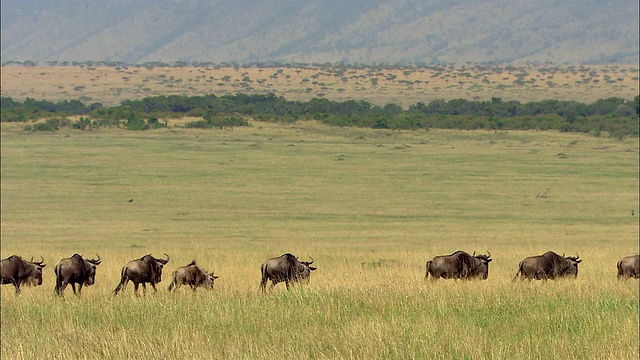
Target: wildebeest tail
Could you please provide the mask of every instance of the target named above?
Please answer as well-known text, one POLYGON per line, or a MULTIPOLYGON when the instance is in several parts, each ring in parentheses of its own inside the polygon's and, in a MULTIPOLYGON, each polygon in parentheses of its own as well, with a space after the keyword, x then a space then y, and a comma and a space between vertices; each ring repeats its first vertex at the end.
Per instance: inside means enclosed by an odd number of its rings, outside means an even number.
POLYGON ((62 275, 60 269, 61 268, 57 265, 54 267, 54 271, 56 278, 55 293, 59 295, 61 294, 60 290, 62 286, 63 278, 62 280, 62 275))
POLYGON ((263 292, 266 291, 266 284, 268 280, 267 275, 267 266, 266 264, 262 264, 261 269, 261 277, 260 288, 263 292))
POLYGON ((617 262, 618 276, 617 274, 618 278, 622 277, 624 274, 622 267, 622 260, 621 260, 617 262))
MULTIPOLYGON (((176 271, 173 271, 172 274, 172 281, 169 286, 168 289, 168 291, 171 291, 177 284, 176 271)), ((195 261, 194 262, 195 264, 195 261)))
POLYGON ((430 259, 428 262, 427 260, 426 267, 425 280, 428 279, 431 268, 432 262, 430 259))
POLYGON ((114 295, 117 295, 119 291, 123 290, 125 287, 128 280, 128 277, 126 273, 126 267, 124 267, 121 272, 121 280, 117 287, 116 287, 114 291, 114 295))
POLYGON ((519 268, 517 272, 512 280, 513 281, 515 281, 519 275, 521 275, 523 272, 523 262, 520 262, 519 264, 519 268))

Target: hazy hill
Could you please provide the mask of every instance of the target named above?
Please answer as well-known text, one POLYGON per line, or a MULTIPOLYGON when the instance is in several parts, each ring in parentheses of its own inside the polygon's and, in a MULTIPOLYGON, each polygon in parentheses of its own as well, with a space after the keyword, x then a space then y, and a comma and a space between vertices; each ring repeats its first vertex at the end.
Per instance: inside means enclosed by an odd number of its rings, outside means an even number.
POLYGON ((359 63, 363 64, 496 62, 509 63, 526 61, 564 63, 638 63, 638 0, 511 0, 367 0, 349 1, 327 0, 233 0, 140 0, 58 0, 2 0, 1 5, 1 61, 119 61, 127 63, 194 61, 219 63, 226 62, 359 63))

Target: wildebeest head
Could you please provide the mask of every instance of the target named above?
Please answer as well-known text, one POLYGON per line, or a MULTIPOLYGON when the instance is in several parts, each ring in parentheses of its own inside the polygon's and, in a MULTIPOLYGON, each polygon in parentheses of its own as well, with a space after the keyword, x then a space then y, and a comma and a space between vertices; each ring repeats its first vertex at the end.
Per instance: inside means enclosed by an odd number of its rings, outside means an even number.
POLYGON ((311 270, 312 272, 318 268, 310 266, 314 261, 315 260, 311 257, 310 256, 311 260, 310 262, 305 262, 299 261, 299 263, 303 266, 298 268, 297 278, 300 280, 308 282, 310 279, 311 270))
POLYGON ((477 263, 475 269, 471 269, 470 274, 471 277, 479 277, 483 279, 488 279, 488 264, 492 261, 490 252, 487 249, 487 255, 475 255, 475 250, 472 256, 476 259, 480 261, 480 263, 477 263))
POLYGON ((86 270, 86 278, 83 285, 90 286, 95 283, 95 278, 97 266, 101 263, 101 259, 99 255, 97 255, 97 259, 83 259, 81 255, 75 254, 72 257, 72 258, 84 265, 86 270))
POLYGON ((34 265, 35 265, 35 269, 31 272, 31 274, 25 281, 26 284, 30 286, 41 285, 42 285, 43 281, 42 274, 42 270, 46 265, 47 264, 43 264, 44 260, 41 256, 41 261, 37 262, 34 262, 32 257, 30 263, 34 265))
POLYGON ((565 266, 563 274, 565 276, 569 276, 574 275, 576 278, 578 275, 578 265, 582 260, 580 259, 578 254, 577 253, 575 257, 570 256, 564 257, 565 259, 565 266))
POLYGON ((206 279, 203 284, 205 288, 210 289, 212 289, 214 285, 215 279, 216 279, 220 276, 214 275, 214 271, 208 273, 207 274, 205 270, 206 275, 206 279))
POLYGON ((150 254, 143 256, 140 260, 149 264, 152 270, 153 279, 155 283, 160 283, 162 278, 162 272, 164 265, 166 265, 170 259, 169 255, 165 253, 166 259, 155 258, 150 254))

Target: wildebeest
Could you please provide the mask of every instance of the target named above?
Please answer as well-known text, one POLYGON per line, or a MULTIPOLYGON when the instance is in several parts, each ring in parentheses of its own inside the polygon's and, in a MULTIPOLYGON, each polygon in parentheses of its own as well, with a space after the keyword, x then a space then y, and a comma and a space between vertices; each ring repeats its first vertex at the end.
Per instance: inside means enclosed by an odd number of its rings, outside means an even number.
POLYGON ((618 275, 617 274, 618 279, 623 278, 627 279, 631 277, 636 278, 640 278, 640 255, 635 255, 633 256, 627 256, 622 259, 617 263, 618 275))
POLYGON ((150 283, 155 292, 158 292, 155 285, 161 282, 162 272, 163 266, 167 264, 170 258, 165 252, 166 259, 159 259, 154 257, 149 254, 144 256, 139 259, 133 260, 126 264, 122 269, 120 282, 114 291, 114 295, 117 295, 120 290, 125 291, 129 281, 132 281, 134 285, 134 294, 139 297, 138 287, 142 283, 143 291, 146 295, 146 283, 150 283))
POLYGON ((555 279, 559 277, 567 277, 572 275, 577 278, 578 272, 578 264, 582 261, 577 253, 575 257, 569 256, 561 256, 551 251, 541 255, 524 258, 519 264, 519 269, 513 280, 514 280, 520 275, 522 280, 527 279, 531 280, 533 279, 540 280, 555 279))
POLYGON ((101 263, 101 259, 99 255, 97 255, 97 259, 85 259, 80 255, 76 253, 71 258, 64 258, 59 261, 54 268, 54 272, 56 276, 55 294, 62 296, 64 290, 68 284, 71 284, 74 294, 80 295, 83 286, 85 285, 89 286, 94 284, 95 282, 96 267, 101 263), (79 285, 78 291, 76 293, 76 288, 75 284, 79 285))
POLYGON ((197 287, 202 286, 208 289, 213 288, 214 282, 218 277, 213 272, 209 273, 205 270, 197 266, 195 259, 192 262, 185 266, 177 268, 172 274, 172 281, 168 289, 170 291, 175 287, 176 291, 181 285, 188 285, 195 291, 197 287))
POLYGON ((305 262, 299 261, 297 257, 289 253, 285 253, 279 257, 271 258, 265 261, 261 267, 261 272, 262 276, 260 286, 263 292, 266 290, 266 284, 269 279, 272 283, 270 289, 272 289, 278 282, 285 282, 287 290, 289 287, 289 283, 296 282, 302 280, 309 280, 311 271, 316 270, 316 267, 309 266, 315 261, 305 262))
POLYGON ((0 265, 0 271, 2 279, 2 284, 13 284, 17 293, 21 293, 20 286, 22 283, 42 285, 42 270, 45 266, 43 257, 40 262, 26 261, 20 257, 12 254, 9 258, 1 260, 0 265))
POLYGON ((427 262, 426 267, 425 280, 431 275, 434 281, 440 278, 449 279, 471 279, 473 278, 488 279, 488 264, 492 261, 490 252, 486 255, 475 255, 475 251, 472 255, 460 250, 449 255, 437 256, 427 262))

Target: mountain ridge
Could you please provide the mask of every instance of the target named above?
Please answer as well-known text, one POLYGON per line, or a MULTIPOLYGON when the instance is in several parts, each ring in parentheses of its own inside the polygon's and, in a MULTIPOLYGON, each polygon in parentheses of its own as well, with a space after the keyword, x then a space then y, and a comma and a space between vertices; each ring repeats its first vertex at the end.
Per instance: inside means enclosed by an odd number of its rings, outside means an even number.
POLYGON ((28 1, 10 0, 2 2, 2 34, 1 53, 2 61, 117 61, 127 63, 194 61, 245 63, 275 62, 294 63, 430 64, 443 63, 497 63, 542 62, 585 64, 612 63, 638 64, 638 1, 615 0, 604 3, 584 0, 545 0, 534 2, 517 0, 506 3, 498 0, 475 2, 464 0, 445 1, 383 0, 346 1, 308 0, 276 0, 266 3, 255 0, 228 1, 116 0, 107 2, 63 0, 52 3, 41 0, 28 1))

